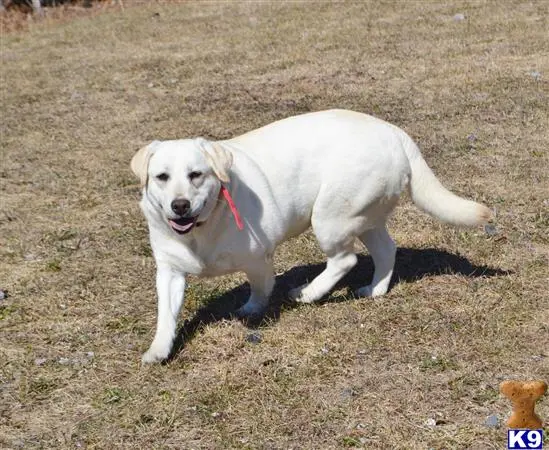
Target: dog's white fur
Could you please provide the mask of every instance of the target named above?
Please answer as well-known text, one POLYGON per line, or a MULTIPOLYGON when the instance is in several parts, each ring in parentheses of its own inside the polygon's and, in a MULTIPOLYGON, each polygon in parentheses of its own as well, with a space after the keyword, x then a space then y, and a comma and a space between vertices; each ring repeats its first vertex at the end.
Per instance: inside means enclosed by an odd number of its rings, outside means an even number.
POLYGON ((143 184, 141 207, 148 221, 151 244, 157 266, 158 321, 154 340, 142 359, 144 363, 161 361, 169 356, 175 335, 177 318, 184 299, 185 275, 214 276, 239 271, 246 273, 251 287, 251 296, 238 312, 242 316, 260 314, 266 306, 274 284, 272 257, 277 246, 284 241, 303 232, 311 225, 321 248, 327 256, 327 268, 310 283, 291 290, 289 296, 299 302, 311 303, 323 296, 357 263, 352 247, 356 237, 364 243, 373 259, 375 270, 372 283, 357 290, 358 296, 377 296, 387 293, 395 260, 396 246, 386 230, 386 221, 403 190, 409 186, 413 201, 427 213, 449 224, 471 226, 488 222, 492 212, 483 205, 458 197, 444 188, 426 164, 417 146, 404 131, 379 119, 359 113, 341 110, 331 110, 287 118, 230 140, 210 142, 200 138, 152 143, 138 152, 132 160, 132 168, 143 184), (170 206, 176 198, 190 201, 184 216, 195 223, 185 234, 179 234, 171 221, 181 218, 170 206), (238 230, 228 205, 219 195, 222 181, 230 192, 245 224, 244 231, 238 230))

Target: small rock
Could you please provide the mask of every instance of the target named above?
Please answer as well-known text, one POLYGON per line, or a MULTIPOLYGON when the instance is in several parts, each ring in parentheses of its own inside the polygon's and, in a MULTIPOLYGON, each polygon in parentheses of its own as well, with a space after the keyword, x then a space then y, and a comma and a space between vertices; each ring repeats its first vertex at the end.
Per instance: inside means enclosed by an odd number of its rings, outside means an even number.
POLYGON ((150 82, 148 85, 148 88, 153 88, 154 87, 154 83, 150 82))
POLYGON ((5 300, 7 297, 7 292, 3 290, 0 290, 0 301, 5 300))
POLYGON ((495 225, 491 224, 487 224, 484 228, 486 235, 490 236, 494 236, 498 234, 498 231, 495 225))
POLYGON ((90 352, 86 352, 86 354, 87 358, 92 359, 94 358, 94 352, 92 351, 88 351, 90 352))
POLYGON ((461 13, 460 13, 453 15, 453 20, 457 22, 465 20, 465 15, 461 13))
POLYGON ((71 101, 82 100, 84 97, 81 93, 77 92, 73 92, 71 95, 71 101))
POLYGON ((425 421, 425 425, 432 427, 436 426, 437 423, 435 419, 434 418, 430 418, 425 421))
POLYGON ((212 412, 211 415, 212 418, 216 418, 220 416, 222 414, 218 412, 212 412))
POLYGON ((485 423, 486 426, 491 428, 495 428, 499 427, 499 420, 497 416, 495 415, 491 415, 486 418, 485 423))
POLYGON ((34 360, 34 364, 37 366, 41 366, 43 365, 47 362, 47 358, 37 358, 34 360))
POLYGON ((246 341, 253 344, 257 344, 261 343, 262 339, 261 333, 257 332, 251 332, 253 333, 249 333, 246 337, 246 341))
POLYGON ((341 397, 343 400, 347 400, 357 395, 356 391, 353 389, 349 387, 348 388, 344 388, 341 393, 341 397))

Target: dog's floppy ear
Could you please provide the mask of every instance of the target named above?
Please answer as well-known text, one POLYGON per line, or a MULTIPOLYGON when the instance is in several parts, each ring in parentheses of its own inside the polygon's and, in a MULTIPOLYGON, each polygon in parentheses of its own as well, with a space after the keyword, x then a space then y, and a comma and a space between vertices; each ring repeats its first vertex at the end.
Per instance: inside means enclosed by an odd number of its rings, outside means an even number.
POLYGON ((159 142, 154 140, 153 142, 142 148, 134 155, 131 161, 131 168, 133 172, 140 180, 142 186, 145 186, 147 183, 148 171, 148 167, 149 161, 154 151, 154 149, 159 142))
POLYGON ((228 183, 230 180, 228 172, 232 165, 233 159, 231 151, 219 142, 214 142, 208 141, 202 138, 198 138, 196 141, 203 152, 207 160, 214 172, 221 182, 228 183))

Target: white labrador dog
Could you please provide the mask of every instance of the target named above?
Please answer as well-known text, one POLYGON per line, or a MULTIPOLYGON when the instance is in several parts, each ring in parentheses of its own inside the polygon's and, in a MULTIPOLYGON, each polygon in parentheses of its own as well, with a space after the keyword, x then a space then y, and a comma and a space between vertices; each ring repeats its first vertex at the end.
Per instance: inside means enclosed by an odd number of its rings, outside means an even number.
POLYGON ((486 206, 455 196, 442 186, 425 162, 417 146, 404 131, 379 119, 359 113, 339 109, 306 114, 282 120, 230 140, 213 142, 200 138, 160 142, 156 141, 138 151, 131 161, 132 170, 142 181, 143 195, 140 205, 148 221, 150 240, 157 266, 158 319, 154 340, 141 360, 146 363, 161 361, 169 357, 175 335, 177 318, 184 299, 185 275, 214 276, 239 271, 246 273, 251 287, 251 296, 238 312, 242 316, 260 314, 266 306, 274 284, 272 259, 277 245, 312 226, 321 249, 327 256, 327 267, 309 284, 291 290, 289 296, 299 302, 310 303, 322 298, 357 262, 352 243, 357 237, 364 243, 373 259, 375 270, 372 282, 357 291, 358 296, 378 296, 387 293, 394 266, 396 247, 386 228, 386 222, 403 190, 409 186, 413 201, 423 210, 442 221, 456 225, 473 226, 488 222, 493 214, 486 206))

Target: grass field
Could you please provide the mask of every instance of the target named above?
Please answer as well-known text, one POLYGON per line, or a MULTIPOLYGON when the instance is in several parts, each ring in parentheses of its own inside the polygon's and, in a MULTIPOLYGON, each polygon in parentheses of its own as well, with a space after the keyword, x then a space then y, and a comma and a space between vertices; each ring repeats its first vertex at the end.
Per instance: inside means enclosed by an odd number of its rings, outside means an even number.
MULTIPOLYGON (((352 448, 505 449, 505 421, 511 405, 497 393, 503 379, 549 379, 549 1, 459 2, 238 3, 192 2, 136 6, 62 23, 34 24, 25 31, 1 34, 0 288, 9 296, 0 302, 0 448, 42 448, 329 449, 352 448), (281 247, 276 257, 277 285, 268 318, 255 328, 225 317, 247 298, 243 276, 189 281, 177 355, 169 364, 141 367, 140 356, 152 340, 155 322, 154 264, 148 243, 145 221, 138 208, 139 187, 128 166, 134 151, 151 140, 195 136, 223 139, 290 115, 335 107, 371 113, 398 125, 416 139, 433 170, 454 192, 483 202, 498 211, 494 230, 459 230, 434 222, 404 199, 389 225, 399 247, 393 289, 383 299, 354 299, 351 292, 373 274, 368 254, 324 303, 297 307, 286 300, 287 290, 320 272, 324 259, 309 232, 281 247), (497 416, 501 427, 486 426, 487 416, 497 416)), ((549 422, 548 396, 538 404, 537 412, 549 422)))

